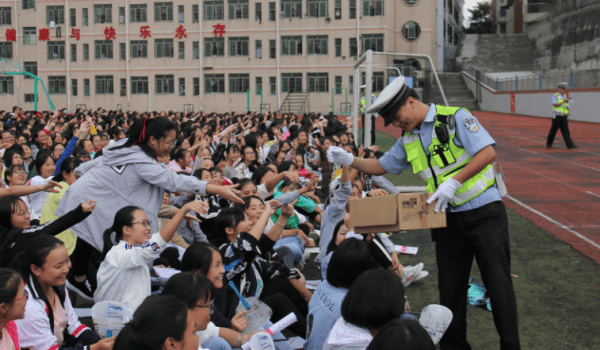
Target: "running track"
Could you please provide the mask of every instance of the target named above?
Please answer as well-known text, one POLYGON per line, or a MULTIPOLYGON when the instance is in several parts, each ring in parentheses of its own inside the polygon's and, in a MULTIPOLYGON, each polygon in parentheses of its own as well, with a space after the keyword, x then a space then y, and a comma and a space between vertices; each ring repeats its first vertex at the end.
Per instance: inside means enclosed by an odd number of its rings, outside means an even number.
MULTIPOLYGON (((506 181, 508 196, 503 200, 506 206, 576 249, 600 264, 600 124, 570 121, 570 130, 572 139, 580 148, 567 150, 559 130, 552 149, 546 149, 546 136, 551 123, 550 119, 479 111, 473 113, 496 141, 497 160, 501 162, 506 181)), ((377 118, 376 129, 398 138, 401 130, 391 126, 384 128, 382 118, 377 118)))

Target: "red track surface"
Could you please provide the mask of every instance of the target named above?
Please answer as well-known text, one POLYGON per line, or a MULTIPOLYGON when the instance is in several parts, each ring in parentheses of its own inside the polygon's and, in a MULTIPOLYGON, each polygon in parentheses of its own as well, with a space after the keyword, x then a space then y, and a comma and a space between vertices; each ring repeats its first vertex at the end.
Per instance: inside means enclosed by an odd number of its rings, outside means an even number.
MULTIPOLYGON (((569 121, 570 130, 572 139, 580 148, 570 150, 566 148, 559 130, 552 149, 546 149, 546 137, 551 123, 550 119, 488 112, 474 112, 475 115, 496 141, 497 160, 501 162, 509 195, 504 200, 506 206, 568 244, 600 264, 600 124, 569 121)), ((401 130, 390 126, 384 129, 382 118, 377 118, 376 129, 398 138, 401 130)))

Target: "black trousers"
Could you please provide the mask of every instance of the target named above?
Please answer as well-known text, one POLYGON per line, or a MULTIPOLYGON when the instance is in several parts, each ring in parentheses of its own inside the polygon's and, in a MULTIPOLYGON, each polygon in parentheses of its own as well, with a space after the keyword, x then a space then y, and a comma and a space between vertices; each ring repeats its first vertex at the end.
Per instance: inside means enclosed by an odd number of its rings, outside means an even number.
POLYGON ((293 312, 296 316, 297 322, 291 325, 288 329, 295 334, 304 338, 306 337, 307 322, 306 319, 308 312, 308 303, 289 281, 286 277, 277 277, 266 282, 259 299, 270 307, 273 312, 271 318, 271 322, 275 323, 289 314, 293 312))
POLYGON ((557 116, 552 120, 552 124, 547 138, 547 147, 551 147, 558 129, 560 129, 561 133, 563 137, 567 148, 573 148, 574 144, 570 136, 570 133, 568 125, 568 116, 557 116))
POLYGON ((448 212, 447 217, 447 228, 432 229, 432 236, 436 243, 436 258, 439 271, 438 283, 441 304, 449 308, 453 314, 453 320, 440 343, 442 349, 472 349, 467 341, 467 330, 466 313, 468 284, 473 258, 476 259, 484 284, 489 294, 494 322, 500 338, 500 348, 504 350, 520 348, 516 299, 512 283, 510 270, 511 266, 507 216, 504 205, 500 200, 475 209, 461 212, 448 212))

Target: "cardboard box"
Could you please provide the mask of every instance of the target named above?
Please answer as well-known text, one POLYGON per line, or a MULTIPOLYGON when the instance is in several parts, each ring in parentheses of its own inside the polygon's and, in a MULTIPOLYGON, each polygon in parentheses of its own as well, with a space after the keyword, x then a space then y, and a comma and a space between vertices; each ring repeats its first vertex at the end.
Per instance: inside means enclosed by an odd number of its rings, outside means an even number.
POLYGON ((402 193, 384 196, 363 198, 350 201, 350 225, 353 226, 356 233, 370 233, 396 231, 446 227, 446 214, 442 211, 435 213, 435 202, 429 205, 425 202, 430 197, 431 193, 402 193))

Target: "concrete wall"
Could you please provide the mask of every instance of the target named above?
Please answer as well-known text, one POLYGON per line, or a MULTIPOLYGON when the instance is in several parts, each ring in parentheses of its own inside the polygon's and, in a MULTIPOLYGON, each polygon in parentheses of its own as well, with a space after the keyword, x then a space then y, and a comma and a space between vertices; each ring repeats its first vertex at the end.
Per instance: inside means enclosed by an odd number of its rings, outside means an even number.
MULTIPOLYGON (((516 114, 550 118, 552 111, 551 98, 556 91, 552 90, 501 92, 496 92, 483 85, 481 87, 481 101, 479 102, 480 110, 504 113, 512 113, 516 114), (511 96, 513 93, 515 97, 515 112, 511 112, 511 96)), ((570 109, 570 114, 569 118, 573 120, 598 123, 600 120, 600 88, 589 88, 585 89, 572 89, 569 96, 573 99, 570 109)), ((474 77, 464 72, 461 74, 468 88, 476 96, 476 83, 474 77)))

